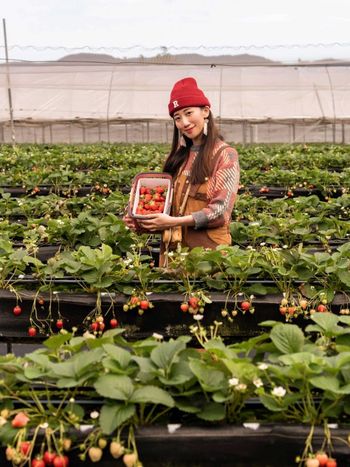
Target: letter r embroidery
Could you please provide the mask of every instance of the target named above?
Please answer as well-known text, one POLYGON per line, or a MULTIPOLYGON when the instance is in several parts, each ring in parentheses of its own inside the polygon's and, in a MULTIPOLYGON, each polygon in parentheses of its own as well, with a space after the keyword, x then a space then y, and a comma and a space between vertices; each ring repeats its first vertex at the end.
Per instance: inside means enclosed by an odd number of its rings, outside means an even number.
POLYGON ((174 100, 173 103, 174 108, 178 107, 179 105, 177 100, 174 100))

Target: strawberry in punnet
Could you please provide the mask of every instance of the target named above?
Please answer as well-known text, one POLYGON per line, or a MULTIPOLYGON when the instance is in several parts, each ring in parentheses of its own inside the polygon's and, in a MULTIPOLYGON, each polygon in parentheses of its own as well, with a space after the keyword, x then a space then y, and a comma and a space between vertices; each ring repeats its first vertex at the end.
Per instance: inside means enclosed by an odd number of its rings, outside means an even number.
POLYGON ((139 190, 139 202, 136 209, 136 213, 143 215, 151 213, 160 213, 164 212, 164 204, 166 199, 167 187, 165 186, 157 186, 153 188, 149 187, 141 186, 139 190))
POLYGON ((13 309, 13 314, 17 316, 21 314, 22 312, 22 308, 18 305, 16 305, 13 309))
POLYGON ((21 428, 25 426, 26 426, 30 419, 25 412, 20 412, 16 414, 11 423, 13 428, 21 428))

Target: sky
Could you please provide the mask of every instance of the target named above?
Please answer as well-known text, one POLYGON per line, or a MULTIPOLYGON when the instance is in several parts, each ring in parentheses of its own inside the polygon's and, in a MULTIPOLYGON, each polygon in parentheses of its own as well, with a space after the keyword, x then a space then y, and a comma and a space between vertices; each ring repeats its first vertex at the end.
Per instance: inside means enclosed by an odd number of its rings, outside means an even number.
MULTIPOLYGON (((106 53, 118 57, 154 56, 165 51, 172 53, 200 53, 204 55, 237 54, 247 53, 281 61, 313 60, 329 58, 350 59, 350 0, 294 0, 287 2, 278 0, 101 0, 4 0, 0 13, 6 21, 7 41, 9 48, 9 58, 13 60, 53 60, 72 53, 83 52, 106 53)), ((2 62, 5 57, 3 25, 1 23, 0 56, 2 62)))

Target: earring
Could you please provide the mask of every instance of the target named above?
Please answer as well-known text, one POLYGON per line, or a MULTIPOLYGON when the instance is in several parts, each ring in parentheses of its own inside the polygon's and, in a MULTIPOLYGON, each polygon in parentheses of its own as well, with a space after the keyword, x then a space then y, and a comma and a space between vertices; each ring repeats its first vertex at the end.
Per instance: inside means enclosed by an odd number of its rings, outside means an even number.
POLYGON ((185 147, 187 146, 186 143, 185 139, 182 133, 179 130, 179 142, 180 146, 185 147))
POLYGON ((204 120, 203 133, 206 137, 208 133, 208 118, 205 118, 204 120))

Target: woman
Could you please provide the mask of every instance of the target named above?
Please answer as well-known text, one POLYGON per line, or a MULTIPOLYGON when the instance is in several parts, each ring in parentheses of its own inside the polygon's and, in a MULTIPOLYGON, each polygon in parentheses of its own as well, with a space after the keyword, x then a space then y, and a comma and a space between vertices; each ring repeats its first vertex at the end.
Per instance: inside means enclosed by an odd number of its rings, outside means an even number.
MULTIPOLYGON (((196 80, 192 76, 176 82, 171 92, 168 108, 170 116, 174 119, 174 131, 171 151, 165 162, 163 170, 173 176, 174 182, 174 196, 171 215, 161 214, 151 214, 142 219, 138 219, 139 226, 146 231, 155 232, 181 227, 182 231, 182 245, 191 248, 198 246, 214 249, 219 245, 231 245, 231 238, 229 228, 232 211, 239 185, 239 170, 238 155, 235 149, 228 146, 222 139, 215 124, 210 108, 210 103, 203 91, 198 88, 196 80)), ((133 221, 129 218, 125 218, 127 225, 133 229, 133 221)))

